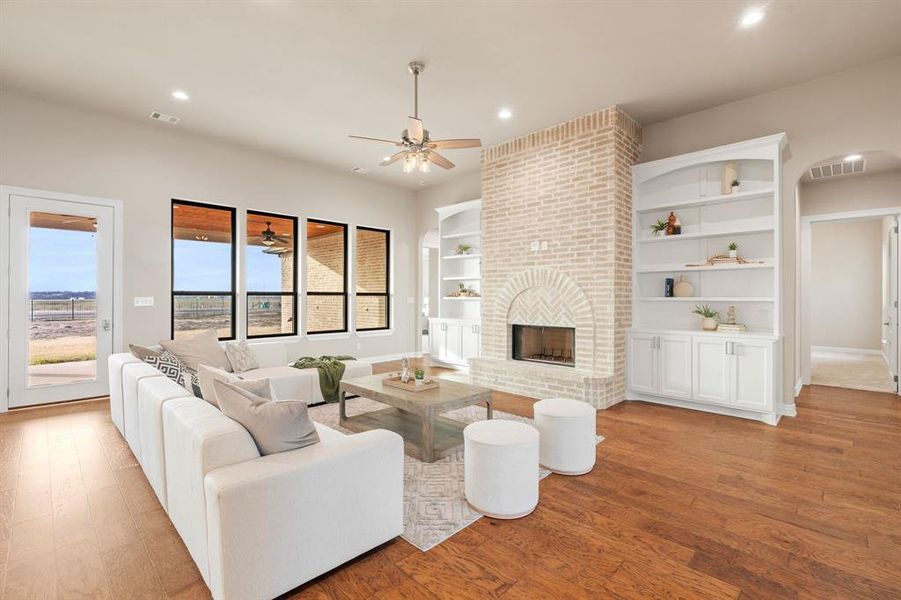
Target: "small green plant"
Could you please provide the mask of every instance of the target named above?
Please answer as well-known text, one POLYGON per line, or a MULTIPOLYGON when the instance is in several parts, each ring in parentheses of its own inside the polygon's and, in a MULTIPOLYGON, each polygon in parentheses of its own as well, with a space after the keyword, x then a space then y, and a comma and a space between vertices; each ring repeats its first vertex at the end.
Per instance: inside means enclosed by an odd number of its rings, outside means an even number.
POLYGON ((459 244, 456 249, 456 254, 469 254, 472 250, 472 246, 468 244, 459 244))
POLYGON ((731 187, 736 187, 740 186, 740 180, 736 179, 734 179, 731 183, 731 187))
POLYGON ((459 283, 458 285, 459 289, 461 292, 466 290, 466 285, 463 283, 459 283))
POLYGON ((654 236, 658 236, 661 231, 665 231, 668 226, 668 222, 665 220, 657 220, 656 224, 651 225, 650 228, 654 236))
POLYGON ((719 317, 719 313, 711 308, 709 305, 696 305, 692 312, 701 316, 705 318, 714 318, 714 319, 719 317))
POLYGON ((419 380, 423 380, 425 376, 424 370, 420 368, 416 369, 415 368, 414 375, 415 379, 419 380))
POLYGON ((734 241, 728 244, 728 250, 733 251, 737 251, 738 247, 738 246, 737 242, 734 242, 734 241))

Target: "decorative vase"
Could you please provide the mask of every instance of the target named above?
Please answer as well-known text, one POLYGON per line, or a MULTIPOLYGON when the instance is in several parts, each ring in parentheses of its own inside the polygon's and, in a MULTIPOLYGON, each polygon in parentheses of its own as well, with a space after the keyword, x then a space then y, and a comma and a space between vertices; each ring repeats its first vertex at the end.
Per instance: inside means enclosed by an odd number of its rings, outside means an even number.
POLYGON ((683 280, 681 275, 679 281, 674 285, 673 290, 673 295, 676 297, 692 297, 694 290, 693 285, 688 282, 683 280))
POLYGON ((713 318, 703 318, 702 329, 706 331, 714 331, 717 329, 718 323, 717 319, 713 318))
POLYGON ((738 254, 738 251, 736 250, 729 250, 729 257, 732 258, 737 258, 738 254))

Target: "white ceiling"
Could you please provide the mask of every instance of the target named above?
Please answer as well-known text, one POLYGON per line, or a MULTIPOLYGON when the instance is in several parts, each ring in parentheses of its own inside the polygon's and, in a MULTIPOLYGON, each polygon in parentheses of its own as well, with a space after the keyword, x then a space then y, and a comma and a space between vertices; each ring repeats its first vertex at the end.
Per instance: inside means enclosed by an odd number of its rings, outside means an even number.
POLYGON ((32 2, 0 0, 0 81, 4 89, 20 89, 144 120, 152 109, 181 116, 176 127, 263 148, 348 171, 356 165, 373 169, 369 177, 417 189, 423 179, 429 185, 478 167, 479 150, 446 151, 446 156, 459 165, 452 172, 404 176, 399 164, 382 169, 376 165, 390 147, 348 139, 349 134, 397 138, 412 110, 412 83, 405 63, 414 58, 427 63, 421 81, 420 114, 434 138, 479 136, 486 146, 616 103, 644 125, 901 54, 901 0, 842 1, 774 0, 766 4, 766 18, 756 29, 739 29, 738 20, 749 4, 743 1, 453 2, 124 1, 32 2), (182 104, 169 97, 173 88, 188 90, 192 101, 182 104), (510 107, 514 118, 502 123, 496 116, 500 107, 510 107))

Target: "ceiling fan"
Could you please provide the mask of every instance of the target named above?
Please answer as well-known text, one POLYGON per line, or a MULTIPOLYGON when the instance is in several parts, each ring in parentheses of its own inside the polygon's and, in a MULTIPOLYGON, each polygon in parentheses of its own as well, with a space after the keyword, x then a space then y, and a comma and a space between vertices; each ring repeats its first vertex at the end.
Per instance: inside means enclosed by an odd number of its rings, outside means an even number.
POLYGON ((266 246, 272 246, 278 243, 286 244, 290 242, 287 238, 278 236, 271 228, 271 222, 266 222, 267 228, 261 232, 261 243, 266 246))
POLYGON ((454 168, 454 163, 437 153, 436 150, 443 149, 449 150, 481 147, 480 139, 456 139, 432 140, 428 131, 424 129, 422 122, 418 116, 418 78, 424 69, 424 65, 419 62, 409 62, 408 69, 414 78, 414 116, 408 117, 407 127, 402 133, 400 141, 396 141, 353 135, 348 137, 393 145, 402 149, 396 153, 387 157, 381 162, 379 166, 388 166, 401 159, 404 160, 403 169, 406 173, 417 171, 424 173, 429 172, 431 163, 448 170, 454 168))

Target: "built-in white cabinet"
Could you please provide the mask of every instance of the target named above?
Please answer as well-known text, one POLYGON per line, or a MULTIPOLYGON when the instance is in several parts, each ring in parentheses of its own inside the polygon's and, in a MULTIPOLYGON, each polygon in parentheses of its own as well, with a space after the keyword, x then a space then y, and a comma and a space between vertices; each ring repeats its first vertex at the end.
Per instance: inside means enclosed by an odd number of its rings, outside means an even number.
POLYGON ((468 367, 468 359, 478 357, 480 349, 481 253, 481 200, 473 200, 438 208, 440 248, 439 271, 439 317, 430 319, 430 356, 432 360, 450 365, 468 367))
POLYGON ((468 366, 468 360, 479 356, 480 340, 480 325, 476 322, 465 320, 436 318, 429 321, 430 356, 433 360, 457 366, 468 366))
POLYGON ((630 388, 637 392, 690 399, 692 390, 692 346, 690 337, 679 335, 658 335, 637 333, 629 336, 629 374, 630 388))
POLYGON ((762 420, 775 425, 783 409, 781 400, 782 372, 781 269, 782 153, 787 141, 784 133, 633 165, 632 325, 628 336, 626 397, 762 420), (707 306, 724 319, 732 308, 742 329, 709 332, 701 330, 701 318, 693 312, 696 305, 707 306), (660 229, 670 219, 673 227, 660 229), (730 252, 733 242, 738 250, 730 252))

